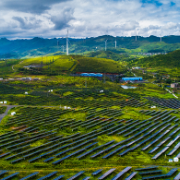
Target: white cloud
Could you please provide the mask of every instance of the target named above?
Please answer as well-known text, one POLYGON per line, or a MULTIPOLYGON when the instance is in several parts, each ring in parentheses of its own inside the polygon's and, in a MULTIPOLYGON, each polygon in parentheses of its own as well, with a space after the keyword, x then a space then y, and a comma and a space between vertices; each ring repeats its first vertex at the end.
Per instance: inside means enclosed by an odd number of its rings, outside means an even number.
POLYGON ((71 36, 81 36, 79 37, 88 36, 97 36, 106 34, 108 30, 109 35, 120 36, 124 35, 128 36, 137 34, 142 36, 157 35, 177 34, 178 33, 180 13, 179 10, 180 3, 178 0, 174 0, 175 5, 171 6, 171 0, 159 0, 163 5, 159 7, 152 3, 147 3, 144 5, 141 0, 97 0, 71 0, 67 1, 63 0, 45 0, 42 6, 42 0, 23 1, 22 7, 19 7, 19 1, 9 0, 2 0, 0 3, 0 15, 1 19, 0 37, 14 38, 13 37, 22 38, 38 36, 43 37, 51 37, 66 36, 66 29, 68 28, 71 36))

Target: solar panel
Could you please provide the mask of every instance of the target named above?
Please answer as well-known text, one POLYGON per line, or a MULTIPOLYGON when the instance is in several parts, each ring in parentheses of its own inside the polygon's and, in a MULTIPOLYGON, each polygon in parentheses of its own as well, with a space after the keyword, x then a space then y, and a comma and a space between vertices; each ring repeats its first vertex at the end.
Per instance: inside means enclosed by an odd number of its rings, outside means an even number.
POLYGON ((130 180, 136 176, 137 174, 137 172, 133 172, 126 178, 124 179, 126 180, 130 180))
POLYGON ((170 170, 166 175, 169 177, 170 177, 175 173, 176 173, 178 168, 174 168, 170 170))
POLYGON ((102 180, 104 179, 114 172, 114 171, 117 169, 113 168, 109 170, 97 179, 102 180))
POLYGON ((25 177, 20 179, 21 180, 26 180, 36 176, 40 173, 38 172, 34 172, 36 173, 32 173, 25 177))
POLYGON ((64 176, 65 175, 61 175, 57 177, 52 180, 59 180, 63 178, 64 176))
POLYGON ((91 177, 86 177, 82 180, 87 180, 91 179, 91 177))
POLYGON ((123 175, 129 171, 132 167, 126 167, 125 169, 120 172, 114 177, 110 180, 116 180, 123 176, 123 175))
POLYGON ((1 180, 5 180, 12 179, 14 177, 18 176, 19 172, 15 172, 17 173, 14 173, 1 179, 1 180))
POLYGON ((101 171, 102 173, 102 169, 99 169, 92 173, 93 177, 94 176, 98 175, 101 171))
POLYGON ((142 177, 142 175, 155 174, 162 173, 162 170, 156 170, 152 171, 140 172, 139 173, 142 177))
POLYGON ((43 180, 48 179, 52 177, 57 174, 57 171, 53 172, 49 174, 38 179, 39 180, 43 180))
POLYGON ((174 179, 175 180, 180 180, 180 173, 178 173, 174 179))
POLYGON ((149 166, 151 167, 142 168, 134 169, 137 171, 143 171, 147 170, 156 169, 159 167, 157 166, 149 166))
POLYGON ((73 176, 67 179, 68 180, 73 180, 82 175, 85 171, 81 171, 79 172, 73 176))
POLYGON ((166 147, 164 148, 158 153, 153 157, 152 158, 152 159, 156 159, 169 149, 169 147, 166 147))

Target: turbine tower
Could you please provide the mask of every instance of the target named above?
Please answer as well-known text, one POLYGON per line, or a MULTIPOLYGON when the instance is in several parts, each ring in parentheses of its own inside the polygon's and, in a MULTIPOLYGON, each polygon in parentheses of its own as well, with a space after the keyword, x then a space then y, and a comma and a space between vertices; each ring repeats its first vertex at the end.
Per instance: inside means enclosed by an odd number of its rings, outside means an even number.
POLYGON ((135 37, 135 41, 137 41, 137 34, 135 37))
POLYGON ((69 31, 67 30, 66 45, 66 54, 69 55, 69 51, 68 42, 68 37, 69 31))
POLYGON ((138 37, 138 28, 136 28, 136 32, 135 30, 136 34, 135 37, 135 41, 137 41, 138 37))
POLYGON ((115 37, 115 50, 117 46, 117 42, 115 37))
POLYGON ((63 48, 63 54, 64 52, 64 45, 60 46, 63 48))
POLYGON ((107 49, 107 38, 105 41, 105 52, 107 49))
POLYGON ((163 33, 161 29, 160 34, 160 42, 162 42, 163 33))

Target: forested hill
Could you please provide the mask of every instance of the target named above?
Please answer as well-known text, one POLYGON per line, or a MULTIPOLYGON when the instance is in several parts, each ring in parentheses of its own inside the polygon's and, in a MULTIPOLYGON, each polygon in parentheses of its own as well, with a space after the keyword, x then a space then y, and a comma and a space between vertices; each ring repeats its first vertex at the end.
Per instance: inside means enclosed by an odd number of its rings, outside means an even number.
POLYGON ((144 58, 133 60, 133 62, 131 62, 132 67, 133 66, 148 67, 156 67, 173 68, 180 67, 180 50, 176 50, 176 51, 171 52, 165 55, 158 55, 144 58))
MULTIPOLYGON (((108 35, 103 35, 105 36, 94 37, 83 39, 79 39, 69 38, 69 50, 71 54, 86 54, 92 52, 103 51, 105 48, 105 41, 107 41, 107 50, 108 50, 117 54, 128 53, 126 54, 135 53, 148 53, 164 52, 164 51, 168 52, 176 50, 180 48, 180 36, 167 36, 162 38, 162 42, 160 42, 160 38, 155 36, 145 37, 137 36, 137 42, 135 36, 129 37, 115 37, 108 35), (115 40, 117 42, 117 46, 115 50, 115 40)), ((14 40, 9 40, 5 38, 0 38, 0 58, 16 58, 36 56, 41 56, 46 55, 51 53, 55 53, 59 55, 65 53, 66 42, 66 38, 61 38, 45 39, 37 37, 27 40, 22 39, 14 40)), ((117 60, 116 56, 114 60, 117 60)))

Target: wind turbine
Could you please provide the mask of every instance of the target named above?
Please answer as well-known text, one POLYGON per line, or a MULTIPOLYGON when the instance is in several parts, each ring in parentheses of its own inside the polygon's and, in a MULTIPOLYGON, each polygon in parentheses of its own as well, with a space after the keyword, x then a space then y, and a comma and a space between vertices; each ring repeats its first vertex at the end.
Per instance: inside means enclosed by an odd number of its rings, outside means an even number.
POLYGON ((105 52, 107 49, 107 38, 105 41, 105 52))
POLYGON ((115 50, 117 46, 116 36, 115 39, 115 50))
POLYGON ((138 35, 138 28, 136 28, 136 32, 135 41, 137 41, 138 35))
POLYGON ((163 34, 161 29, 160 32, 160 42, 162 42, 162 34, 163 34))
MULTIPOLYGON (((106 39, 105 42, 105 52, 107 49, 107 40, 109 39, 106 39)), ((107 37, 108 34, 108 28, 106 31, 107 36, 106 34, 107 37)))
POLYGON ((58 44, 59 42, 57 38, 57 52, 59 48, 58 49, 58 44))
POLYGON ((63 54, 64 52, 64 45, 60 46, 63 48, 63 54))
POLYGON ((66 45, 66 54, 69 55, 69 50, 68 43, 68 39, 69 31, 67 30, 66 45))

